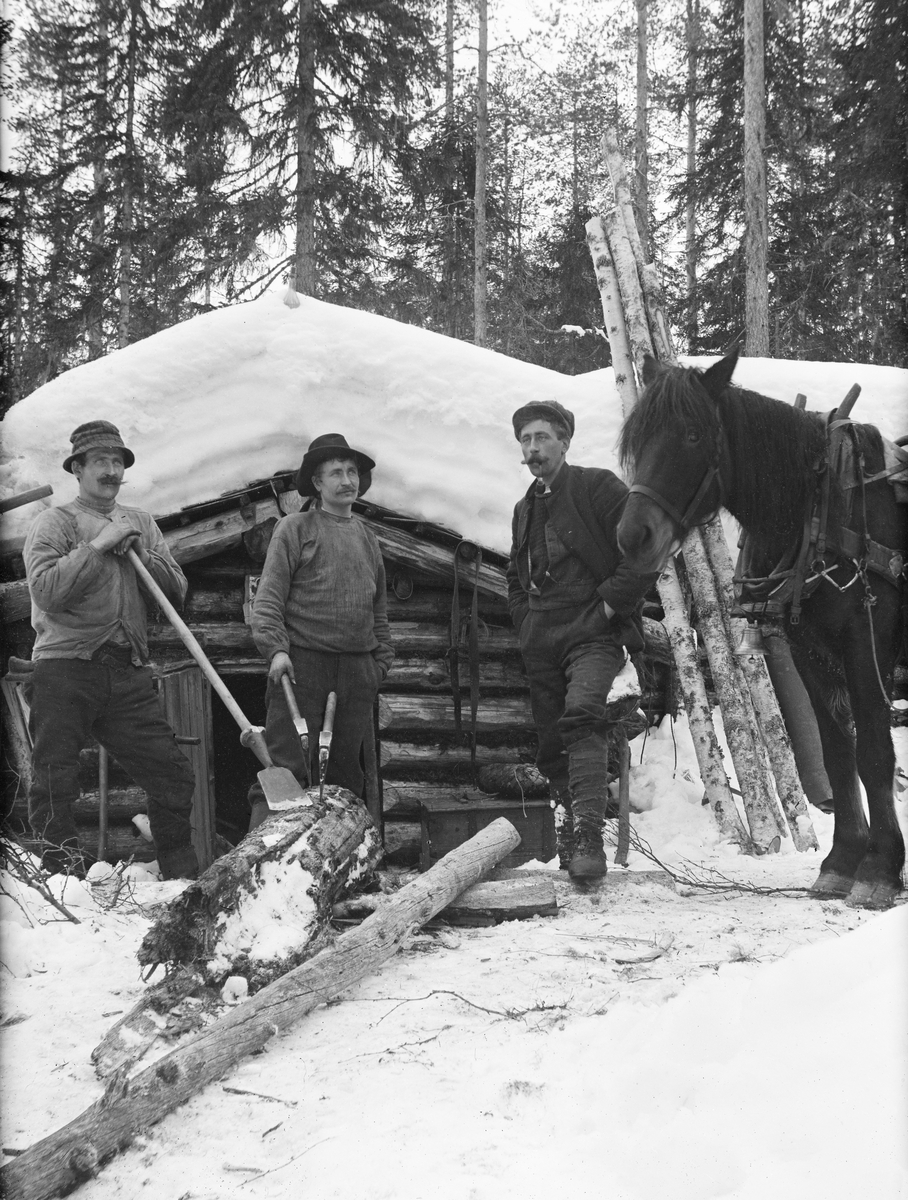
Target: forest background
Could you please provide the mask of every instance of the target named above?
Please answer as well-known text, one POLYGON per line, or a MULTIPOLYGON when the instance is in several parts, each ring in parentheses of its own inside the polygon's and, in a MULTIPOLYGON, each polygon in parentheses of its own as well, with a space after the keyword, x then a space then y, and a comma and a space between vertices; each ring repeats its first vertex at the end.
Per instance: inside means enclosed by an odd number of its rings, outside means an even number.
MULTIPOLYGON (((3 409, 63 371, 215 307, 242 302, 285 280, 299 292, 414 324, 571 374, 607 366, 611 360, 583 226, 602 206, 604 176, 598 143, 606 126, 616 128, 632 169, 639 225, 661 276, 678 349, 695 354, 721 351, 745 333, 743 0, 577 0, 533 6, 490 0, 28 0, 2 25, 8 145, 2 180, 3 409)), ((764 0, 767 228, 770 355, 908 366, 905 265, 908 247, 908 7, 903 0, 764 0)))

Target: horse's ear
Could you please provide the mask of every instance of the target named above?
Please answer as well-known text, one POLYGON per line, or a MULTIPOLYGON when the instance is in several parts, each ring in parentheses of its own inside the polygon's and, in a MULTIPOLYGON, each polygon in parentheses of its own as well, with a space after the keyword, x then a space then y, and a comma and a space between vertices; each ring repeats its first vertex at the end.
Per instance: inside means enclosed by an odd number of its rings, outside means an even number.
POLYGON ((713 399, 717 399, 724 393, 731 381, 738 359, 738 352, 737 347, 733 352, 723 358, 705 371, 700 381, 707 392, 713 399))
POLYGON ((657 376, 659 372, 659 362, 652 356, 648 354, 644 358, 642 373, 642 379, 644 386, 648 386, 657 376))

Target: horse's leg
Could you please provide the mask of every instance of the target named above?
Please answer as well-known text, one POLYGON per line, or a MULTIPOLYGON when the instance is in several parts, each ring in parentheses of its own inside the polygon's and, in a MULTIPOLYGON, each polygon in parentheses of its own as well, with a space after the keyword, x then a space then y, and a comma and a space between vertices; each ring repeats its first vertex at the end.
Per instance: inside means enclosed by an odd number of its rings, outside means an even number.
MULTIPOLYGON (((890 724, 890 708, 873 665, 869 638, 858 636, 853 650, 846 648, 845 667, 855 722, 857 768, 866 793, 870 822, 870 840, 847 901, 852 907, 885 908, 891 905, 901 886, 901 873, 905 860, 905 847, 895 810, 894 797, 895 757, 890 724)), ((883 679, 891 672, 894 656, 890 649, 879 644, 882 639, 877 638, 877 655, 883 679)), ((862 614, 861 625, 865 626, 866 616, 862 614)))
POLYGON ((822 862, 818 878, 810 889, 813 895, 821 897, 844 897, 849 894, 870 841, 870 832, 864 812, 855 753, 855 739, 846 710, 835 702, 836 694, 842 690, 842 684, 825 662, 807 653, 792 640, 792 655, 813 707, 822 744, 824 764, 833 796, 835 819, 832 849, 822 862))

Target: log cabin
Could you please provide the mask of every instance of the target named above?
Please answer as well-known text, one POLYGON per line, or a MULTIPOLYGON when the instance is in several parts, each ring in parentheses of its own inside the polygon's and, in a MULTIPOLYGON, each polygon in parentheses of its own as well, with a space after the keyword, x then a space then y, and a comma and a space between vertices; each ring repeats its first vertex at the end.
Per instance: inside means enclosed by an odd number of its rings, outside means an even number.
MULTIPOLYGON (((506 604, 505 555, 466 540, 455 531, 360 500, 353 511, 375 533, 385 562, 392 638, 396 657, 374 707, 374 736, 364 748, 366 803, 384 838, 386 862, 425 867, 498 816, 510 815, 522 828, 523 843, 504 865, 554 855, 554 830, 545 782, 533 766, 535 739, 526 678, 506 604)), ((247 617, 275 523, 302 505, 289 470, 218 497, 156 518, 190 585, 183 617, 252 723, 263 724, 266 665, 255 648, 247 617)), ((203 868, 246 834, 249 816, 247 791, 260 765, 240 743, 236 725, 171 626, 153 611, 149 618, 151 664, 163 707, 196 774, 193 820, 195 845, 203 868)), ((26 796, 30 764, 26 704, 21 685, 8 675, 2 682, 6 827, 29 845, 26 796)), ((645 616, 647 646, 638 667, 643 687, 639 700, 616 702, 614 720, 637 732, 673 707, 668 639, 657 620, 645 616)), ((133 818, 144 810, 145 796, 114 762, 109 763, 107 858, 151 861, 155 848, 141 837, 133 818)), ((12 656, 29 659, 33 638, 20 541, 0 547, 5 582, 0 583, 0 615, 4 624, 3 669, 12 656)), ((100 807, 99 748, 84 749, 77 820, 86 851, 97 851, 100 807)))

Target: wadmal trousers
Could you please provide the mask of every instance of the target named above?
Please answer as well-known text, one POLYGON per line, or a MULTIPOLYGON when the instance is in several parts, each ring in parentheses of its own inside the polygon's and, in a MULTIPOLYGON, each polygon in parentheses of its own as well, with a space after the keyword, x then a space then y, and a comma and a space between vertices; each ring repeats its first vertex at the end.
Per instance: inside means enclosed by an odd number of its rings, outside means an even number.
POLYGON ((189 845, 191 836, 190 815, 195 782, 189 762, 177 745, 154 690, 151 670, 105 654, 102 659, 38 659, 26 695, 31 707, 29 724, 33 747, 33 781, 29 791, 29 822, 36 836, 53 846, 74 845, 77 833, 71 807, 79 795, 79 756, 92 734, 147 793, 150 829, 159 852, 189 845))
POLYGON ((590 756, 596 760, 597 802, 604 803, 607 761, 607 732, 606 709, 609 691, 626 660, 625 649, 606 616, 600 599, 578 605, 551 610, 530 609, 519 630, 520 647, 529 679, 532 713, 538 736, 537 767, 549 780, 552 791, 566 795, 571 782, 575 808, 590 789, 585 780, 578 788, 578 769, 590 756))
MULTIPOLYGON (((326 782, 342 786, 361 798, 364 782, 360 752, 372 715, 374 701, 382 676, 381 667, 370 653, 330 653, 291 646, 290 655, 296 679, 294 690, 300 712, 308 727, 310 772, 313 785, 318 783, 318 740, 329 692, 336 691, 337 705, 326 782)), ((266 692, 267 713, 264 737, 274 765, 288 768, 301 784, 306 782, 305 764, 299 738, 293 723, 282 688, 269 680, 266 692)), ((251 805, 265 798, 257 779, 248 792, 251 805)))

